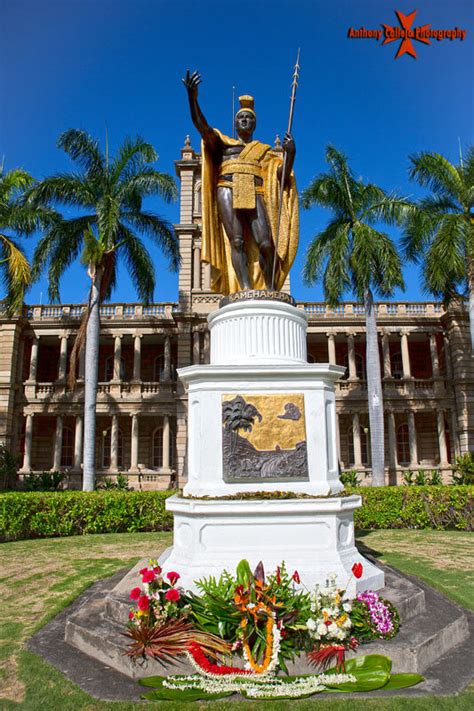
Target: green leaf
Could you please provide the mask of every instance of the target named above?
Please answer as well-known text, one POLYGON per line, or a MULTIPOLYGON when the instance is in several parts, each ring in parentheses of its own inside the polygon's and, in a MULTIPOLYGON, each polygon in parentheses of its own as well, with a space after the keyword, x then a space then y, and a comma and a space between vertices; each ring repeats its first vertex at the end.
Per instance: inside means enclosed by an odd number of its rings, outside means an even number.
MULTIPOLYGON (((374 690, 385 686, 390 679, 391 663, 390 659, 382 655, 367 655, 362 657, 358 657, 348 660, 345 665, 345 673, 350 674, 356 677, 356 682, 348 682, 329 688, 327 692, 344 692, 367 691, 374 690)), ((335 674, 338 672, 332 668, 327 674, 335 674)))
POLYGON ((249 588, 250 583, 253 579, 253 574, 250 567, 249 563, 245 558, 238 563, 236 571, 236 575, 238 584, 244 586, 244 588, 249 588))
POLYGON ((161 688, 164 680, 168 677, 160 676, 152 676, 148 677, 145 677, 138 680, 138 683, 143 686, 153 688, 161 688))
POLYGON ((383 689, 400 689, 409 687, 418 684, 426 679, 421 675, 413 673, 398 673, 390 676, 389 681, 384 685, 383 689))

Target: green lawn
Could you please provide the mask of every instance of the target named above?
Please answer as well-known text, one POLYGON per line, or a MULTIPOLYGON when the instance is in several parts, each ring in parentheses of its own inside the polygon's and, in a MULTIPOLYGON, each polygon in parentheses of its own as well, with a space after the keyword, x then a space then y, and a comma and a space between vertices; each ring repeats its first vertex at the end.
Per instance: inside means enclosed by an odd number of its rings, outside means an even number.
MULTIPOLYGON (((145 556, 156 557, 170 542, 170 534, 155 534, 114 534, 4 543, 0 548, 0 594, 2 602, 0 609, 1 646, 0 651, 0 709, 38 711, 94 711, 99 708, 123 711, 142 708, 142 704, 99 702, 85 694, 37 656, 25 650, 25 641, 37 630, 95 580, 105 577, 145 556)), ((412 531, 391 531, 360 532, 359 542, 376 553, 379 559, 423 579, 457 602, 473 609, 472 582, 474 563, 469 557, 470 535, 462 532, 412 531)), ((418 699, 355 699, 347 700, 325 699, 296 702, 301 709, 313 709, 318 700, 328 711, 359 710, 396 711, 401 708, 416 711, 449 710, 474 708, 474 689, 454 698, 433 697, 418 699)), ((195 703, 194 708, 227 709, 229 702, 195 703)), ((249 710, 256 706, 256 702, 233 703, 231 708, 249 710)), ((283 710, 289 704, 282 702, 265 702, 265 708, 283 710)), ((177 706, 169 703, 168 709, 177 706)), ((157 703, 152 706, 167 706, 157 703)))

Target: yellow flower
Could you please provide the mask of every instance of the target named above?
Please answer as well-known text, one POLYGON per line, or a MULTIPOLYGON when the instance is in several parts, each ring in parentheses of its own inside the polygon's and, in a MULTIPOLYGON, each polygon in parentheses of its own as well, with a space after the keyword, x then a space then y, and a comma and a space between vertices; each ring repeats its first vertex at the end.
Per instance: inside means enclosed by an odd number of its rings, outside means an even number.
POLYGON ((336 622, 337 626, 341 627, 344 622, 346 621, 348 615, 344 614, 337 619, 336 618, 336 622))

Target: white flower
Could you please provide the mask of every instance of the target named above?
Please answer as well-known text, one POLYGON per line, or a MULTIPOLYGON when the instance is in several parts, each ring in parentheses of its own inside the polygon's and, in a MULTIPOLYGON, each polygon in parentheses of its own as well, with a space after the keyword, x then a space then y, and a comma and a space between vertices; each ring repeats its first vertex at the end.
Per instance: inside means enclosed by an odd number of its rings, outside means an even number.
POLYGON ((344 631, 344 630, 341 629, 337 632, 336 637, 337 639, 342 640, 344 639, 346 635, 344 631))
POLYGON ((311 631, 317 630, 316 629, 317 625, 315 620, 311 618, 310 617, 307 621, 307 629, 311 631))
POLYGON ((320 636, 324 636, 327 630, 327 628, 325 624, 321 623, 317 626, 317 632, 320 636))
POLYGON ((352 610, 352 606, 350 603, 346 602, 342 605, 344 611, 347 612, 351 612, 352 610))
POLYGON ((338 629, 337 625, 333 622, 328 626, 328 631, 329 633, 335 635, 333 634, 337 633, 338 629))
POLYGON ((348 629, 352 627, 352 623, 349 617, 343 622, 343 627, 346 629, 348 629))

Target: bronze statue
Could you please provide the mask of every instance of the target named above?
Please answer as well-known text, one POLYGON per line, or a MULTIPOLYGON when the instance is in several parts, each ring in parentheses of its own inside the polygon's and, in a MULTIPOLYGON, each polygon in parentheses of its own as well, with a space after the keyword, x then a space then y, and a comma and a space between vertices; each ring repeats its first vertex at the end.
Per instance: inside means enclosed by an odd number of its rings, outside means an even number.
POLYGON ((281 289, 296 254, 298 238, 298 212, 296 182, 292 170, 295 154, 295 144, 291 134, 284 134, 283 149, 286 154, 284 177, 282 155, 268 145, 252 139, 257 124, 253 97, 239 96, 240 108, 235 115, 235 126, 238 139, 229 138, 208 124, 198 103, 198 87, 201 82, 200 73, 187 71, 183 81, 187 90, 192 120, 202 138, 202 242, 201 259, 211 265, 211 281, 213 290, 226 295, 245 289, 281 289), (283 177, 283 185, 279 235, 277 251, 275 281, 272 285, 272 276, 280 199, 280 186, 283 177))

